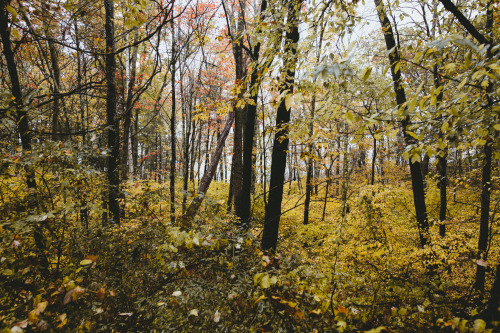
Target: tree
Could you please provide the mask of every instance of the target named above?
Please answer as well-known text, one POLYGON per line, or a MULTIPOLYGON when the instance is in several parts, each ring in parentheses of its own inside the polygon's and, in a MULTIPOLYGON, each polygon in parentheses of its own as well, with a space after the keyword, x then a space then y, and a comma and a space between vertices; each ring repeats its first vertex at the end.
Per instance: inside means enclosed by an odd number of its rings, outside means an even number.
POLYGON ((105 62, 106 72, 106 86, 107 90, 106 105, 107 137, 108 148, 110 151, 107 158, 108 197, 108 208, 111 214, 111 221, 116 224, 120 224, 120 209, 118 201, 120 180, 119 177, 119 131, 116 116, 116 102, 117 97, 116 90, 116 66, 115 53, 114 30, 114 0, 104 0, 105 14, 105 26, 106 48, 105 62))
MULTIPOLYGON (((400 72, 401 61, 395 39, 391 24, 386 14, 384 6, 381 0, 374 0, 383 32, 386 45, 394 88, 395 95, 398 108, 402 109, 406 108, 406 95, 402 83, 401 70, 400 72)), ((410 169, 415 210, 419 230, 420 242, 422 247, 429 244, 429 226, 425 201, 425 195, 420 163, 412 158, 410 161, 410 169)), ((406 146, 413 145, 415 139, 408 133, 408 127, 410 124, 410 116, 406 115, 401 122, 402 130, 406 146)))
POLYGON ((175 223, 175 187, 176 165, 176 97, 175 90, 176 70, 176 62, 177 58, 175 40, 174 15, 174 11, 172 11, 172 20, 171 22, 172 36, 171 53, 172 51, 171 60, 171 101, 172 99, 170 122, 170 132, 171 136, 170 147, 171 151, 170 162, 170 218, 172 223, 175 223))
MULTIPOLYGON (((252 102, 247 105, 247 112, 245 125, 243 135, 243 146, 242 185, 240 197, 239 211, 239 215, 242 225, 246 228, 250 226, 251 202, 251 194, 254 164, 253 155, 254 141, 257 112, 258 93, 260 85, 259 70, 258 62, 260 53, 261 44, 258 40, 254 46, 253 51, 251 55, 252 65, 250 77, 249 89, 252 102)), ((261 0, 259 17, 256 23, 260 24, 263 20, 263 16, 267 6, 267 0, 261 0)))
POLYGON ((279 89, 279 94, 282 98, 277 109, 276 118, 276 131, 274 137, 272 153, 270 186, 267 206, 265 212, 265 219, 261 245, 264 250, 275 250, 277 245, 279 225, 281 213, 281 206, 283 195, 283 189, 284 177, 289 139, 288 134, 289 133, 290 109, 287 107, 286 100, 283 95, 289 94, 293 94, 297 52, 297 44, 299 40, 299 16, 302 0, 288 1, 286 6, 287 22, 287 31, 286 29, 283 51, 283 65, 281 73, 281 81, 279 89))

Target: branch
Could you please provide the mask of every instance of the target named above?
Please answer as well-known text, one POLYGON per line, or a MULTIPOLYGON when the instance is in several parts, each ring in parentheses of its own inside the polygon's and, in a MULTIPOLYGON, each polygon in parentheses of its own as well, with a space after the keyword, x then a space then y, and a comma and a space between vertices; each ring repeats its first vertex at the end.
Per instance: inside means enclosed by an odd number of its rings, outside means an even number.
POLYGON ((439 0, 447 10, 455 16, 463 27, 478 41, 482 44, 490 44, 490 41, 479 32, 474 26, 462 13, 453 3, 451 0, 439 0))

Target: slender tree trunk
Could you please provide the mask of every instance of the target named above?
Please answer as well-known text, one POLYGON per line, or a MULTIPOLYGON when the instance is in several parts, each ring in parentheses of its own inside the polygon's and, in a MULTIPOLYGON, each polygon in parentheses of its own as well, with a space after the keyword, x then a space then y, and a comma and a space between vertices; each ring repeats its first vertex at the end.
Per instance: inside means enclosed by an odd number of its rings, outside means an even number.
MULTIPOLYGON (((253 166, 253 153, 255 130, 255 124, 257 112, 257 101, 259 86, 260 85, 257 67, 261 44, 257 41, 253 51, 253 66, 250 81, 249 91, 253 92, 252 97, 253 103, 247 105, 246 120, 244 130, 242 177, 242 185, 241 192, 239 197, 240 201, 239 208, 237 211, 242 224, 246 228, 248 228, 250 224, 251 198, 253 166)), ((262 16, 267 7, 267 0, 262 0, 260 11, 260 20, 262 20, 262 16)))
POLYGON ((185 217, 190 217, 194 216, 197 212, 203 200, 212 180, 215 173, 221 157, 222 153, 224 149, 225 142, 232 126, 234 119, 234 112, 231 112, 228 116, 226 123, 219 139, 217 143, 209 165, 200 182, 196 197, 192 201, 187 210, 185 217))
MULTIPOLYGON (((391 24, 386 14, 382 0, 374 0, 384 35, 387 50, 391 52, 388 55, 391 68, 391 73, 393 81, 397 104, 399 108, 403 108, 406 101, 406 97, 404 88, 402 84, 401 73, 399 67, 400 61, 399 52, 397 48, 391 24)), ((420 163, 410 159, 410 171, 412 182, 412 186, 415 209, 419 232, 420 242, 422 247, 429 243, 429 226, 425 201, 425 195, 420 163)), ((402 129, 406 146, 414 143, 414 139, 409 135, 407 127, 410 125, 410 117, 406 116, 401 122, 402 129)))
POLYGON ((480 291, 484 291, 486 268, 484 263, 487 259, 488 240, 489 232, 489 212, 490 206, 491 184, 491 174, 492 152, 492 141, 489 137, 484 147, 484 159, 482 173, 482 181, 481 204, 480 225, 478 245, 478 260, 475 281, 475 288, 480 291))
POLYGON ((370 184, 373 185, 374 185, 375 179, 375 168, 377 153, 377 140, 375 137, 375 127, 374 127, 372 132, 372 129, 369 129, 370 133, 372 134, 373 140, 373 153, 371 165, 371 180, 370 184))
POLYGON ((171 141, 170 142, 171 146, 170 167, 170 218, 172 223, 175 223, 175 196, 176 156, 176 131, 175 127, 176 123, 176 99, 175 88, 176 66, 176 57, 175 36, 174 21, 173 17, 171 23, 172 35, 172 42, 171 49, 172 53, 171 66, 171 86, 172 106, 170 124, 171 141))
POLYGON ((55 98, 53 103, 52 124, 52 138, 54 141, 58 139, 58 133, 60 129, 59 123, 60 105, 60 70, 58 60, 58 54, 48 23, 50 19, 47 14, 49 5, 44 1, 41 5, 44 18, 45 22, 44 21, 45 34, 49 51, 50 57, 50 64, 52 71, 51 71, 53 82, 52 93, 55 98))
MULTIPOLYGON (((77 19, 75 18, 74 24, 76 44, 78 49, 77 54, 77 84, 79 87, 83 86, 82 64, 82 59, 81 52, 79 52, 80 46, 79 34, 78 27, 77 19)), ((84 145, 86 142, 86 136, 85 132, 87 128, 85 122, 85 107, 86 105, 84 95, 81 93, 79 93, 79 99, 80 105, 79 104, 80 113, 80 123, 81 121, 80 129, 82 133, 82 141, 84 145)))
POLYGON ((311 140, 307 147, 308 151, 307 164, 306 181, 305 196, 304 209, 303 224, 309 224, 309 212, 311 196, 313 189, 313 163, 314 159, 313 157, 314 151, 312 139, 314 127, 313 121, 314 119, 315 105, 316 99, 316 95, 317 94, 313 93, 311 105, 311 119, 309 123, 309 140, 311 140))
POLYGON ((116 81, 115 76, 116 68, 114 34, 114 4, 113 0, 104 0, 104 4, 106 15, 105 29, 106 39, 106 54, 105 58, 106 68, 107 95, 106 102, 108 149, 111 150, 108 156, 107 161, 108 195, 108 208, 111 214, 112 223, 120 224, 120 210, 118 202, 119 190, 119 173, 118 169, 119 163, 119 134, 116 116, 116 103, 117 99, 116 88, 116 81))
MULTIPOLYGON (((271 168, 271 176, 268 203, 265 213, 265 220, 261 246, 265 250, 275 250, 277 245, 279 225, 281 213, 281 206, 283 194, 283 185, 289 139, 288 132, 289 134, 288 124, 290 120, 290 111, 285 104, 285 98, 283 98, 278 106, 276 120, 276 131, 273 146, 271 168)), ((287 89, 289 94, 293 94, 294 86, 295 68, 297 52, 297 44, 299 40, 298 17, 302 0, 296 0, 288 2, 287 11, 288 16, 286 24, 290 25, 285 35, 284 54, 282 76, 283 81, 279 90, 280 95, 287 89)))
MULTIPOLYGON (((134 93, 136 77, 136 65, 137 61, 138 45, 135 45, 132 49, 130 60, 130 76, 128 84, 127 92, 127 96, 125 108, 123 138, 123 148, 122 171, 122 179, 127 182, 129 175, 130 162, 128 158, 129 154, 131 138, 131 134, 132 118, 134 102, 133 97, 134 97, 134 93)), ((138 28, 134 26, 134 45, 138 40, 138 28)), ((130 176, 132 176, 131 172, 130 176)))
MULTIPOLYGON (((183 101, 184 109, 188 110, 184 116, 186 129, 184 139, 184 156, 183 161, 184 159, 183 170, 183 192, 182 207, 183 215, 186 210, 187 196, 189 172, 189 157, 190 147, 189 142, 190 144, 191 128, 192 119, 191 112, 191 107, 190 103, 186 103, 184 97, 183 101)), ((183 90, 182 81, 181 82, 181 91, 183 90)), ((189 96, 189 102, 191 99, 189 96)))
MULTIPOLYGON (((344 126, 345 136, 343 152, 343 162, 342 181, 342 185, 341 198, 343 206, 342 207, 342 218, 345 217, 349 210, 347 201, 349 188, 350 179, 349 164, 349 127, 346 122, 344 126)), ((327 185, 329 181, 327 178, 327 185)))
MULTIPOLYGON (((32 135, 29 127, 27 110, 25 110, 21 87, 13 51, 12 50, 10 36, 10 29, 8 26, 9 18, 9 14, 6 8, 10 1, 2 0, 0 2, 0 32, 2 40, 3 49, 3 53, 7 64, 7 68, 10 79, 12 96, 13 96, 16 109, 16 116, 21 144, 23 151, 27 152, 31 150, 31 145, 32 135)), ((29 189, 35 189, 36 187, 35 174, 33 170, 29 169, 27 172, 26 183, 29 189)))
MULTIPOLYGON (((441 237, 444 237, 446 233, 446 226, 445 224, 447 212, 447 165, 448 149, 447 147, 442 151, 440 151, 437 157, 438 161, 438 185, 440 192, 440 213, 439 217, 440 221, 439 228, 439 233, 441 237)), ((442 85, 442 82, 438 72, 438 64, 436 63, 433 70, 434 80, 434 86, 435 90, 439 89, 442 85)), ((441 104, 443 97, 442 89, 437 96, 437 107, 441 104)), ((443 139, 443 135, 440 130, 439 136, 443 139)))
MULTIPOLYGON (((233 195, 235 212, 239 218, 242 214, 241 209, 241 200, 240 198, 242 189, 243 167, 242 155, 243 143, 242 145, 245 107, 238 108, 234 107, 235 118, 234 123, 234 128, 233 139, 234 137, 232 162, 231 175, 233 195)), ((236 84, 241 84, 244 77, 242 46, 233 44, 233 51, 235 60, 236 74, 236 84)), ((242 97, 243 93, 238 97, 242 97)))
MULTIPOLYGON (((9 15, 7 8, 9 1, 4 0, 0 0, 0 32, 3 48, 3 52, 7 65, 7 69, 10 80, 12 94, 16 111, 16 118, 22 150, 25 153, 29 152, 32 147, 31 141, 32 139, 28 121, 28 114, 24 106, 22 91, 16 64, 10 38, 10 29, 8 25, 9 19, 9 15)), ((43 271, 48 271, 49 265, 45 252, 46 247, 42 227, 39 222, 34 229, 33 235, 35 243, 40 253, 41 264, 43 271)), ((37 204, 35 172, 31 167, 25 167, 26 177, 26 183, 29 190, 29 204, 32 208, 37 204)))
MULTIPOLYGON (((316 92, 317 91, 313 90, 313 94, 311 102, 311 118, 309 124, 309 139, 312 141, 308 143, 308 150, 307 165, 305 197, 304 210, 304 214, 303 223, 308 225, 309 219, 309 212, 311 196, 313 191, 313 183, 314 154, 314 144, 312 140, 314 128, 314 122, 316 102, 316 92)), ((319 42, 317 47, 316 58, 316 65, 320 64, 319 63, 324 32, 324 27, 322 27, 320 33, 319 42)), ((316 32, 316 26, 315 28, 315 34, 316 32)))
POLYGON ((137 178, 141 179, 141 174, 138 166, 139 148, 138 142, 139 122, 139 110, 140 109, 136 108, 133 123, 133 134, 129 137, 131 137, 132 148, 132 152, 133 166, 134 174, 137 178))

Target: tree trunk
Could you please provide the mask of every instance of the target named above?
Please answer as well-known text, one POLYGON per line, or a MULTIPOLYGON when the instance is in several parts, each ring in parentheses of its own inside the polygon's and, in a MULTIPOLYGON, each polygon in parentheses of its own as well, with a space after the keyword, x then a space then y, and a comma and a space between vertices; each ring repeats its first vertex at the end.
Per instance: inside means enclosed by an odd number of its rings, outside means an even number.
POLYGON ((490 293, 490 297, 486 309, 482 315, 483 319, 487 322, 491 321, 498 317, 498 310, 500 306, 500 262, 497 263, 495 279, 490 293))
MULTIPOLYGON (((132 49, 130 60, 130 76, 128 84, 127 92, 127 96, 125 108, 123 138, 123 147, 122 170, 122 180, 125 181, 129 180, 129 174, 131 177, 134 173, 129 171, 130 168, 129 153, 131 142, 131 136, 132 114, 134 105, 133 100, 135 86, 136 76, 136 65, 137 61, 138 45, 135 45, 132 49)), ((138 40, 138 28, 134 26, 134 44, 136 44, 138 40)), ((133 171, 133 164, 132 169, 133 171)))
MULTIPOLYGON (((0 33, 2 41, 3 52, 7 65, 7 70, 9 75, 13 100, 16 110, 16 117, 20 140, 23 153, 28 153, 31 149, 31 132, 29 127, 27 110, 25 110, 20 81, 14 56, 11 45, 10 34, 10 29, 8 25, 9 15, 7 8, 9 2, 4 0, 0 0, 0 33)), ((37 224, 34 229, 33 235, 35 243, 40 253, 41 264, 43 271, 48 271, 49 263, 45 254, 46 244, 41 224, 37 224)), ((25 167, 26 177, 26 182, 29 192, 29 204, 32 208, 37 204, 35 172, 31 167, 25 167)))
MULTIPOLYGON (((191 110, 191 96, 188 96, 189 100, 186 104, 185 98, 182 99, 183 106, 182 110, 188 110, 187 112, 183 112, 183 116, 186 129, 185 132, 183 146, 184 150, 183 155, 184 155, 183 172, 183 189, 182 210, 184 215, 186 210, 187 196, 188 185, 189 175, 189 157, 190 147, 191 125, 192 121, 191 110)), ((181 95, 183 95, 183 86, 181 80, 181 95)))
MULTIPOLYGON (((243 137, 243 130, 245 107, 241 107, 239 108, 235 106, 233 112, 235 113, 234 128, 234 137, 231 176, 234 204, 235 211, 237 215, 241 219, 242 212, 241 211, 241 199, 240 199, 242 188, 243 168, 242 153, 243 145, 242 141, 243 137)), ((243 60, 243 54, 241 45, 233 43, 233 51, 235 60, 236 74, 236 84, 241 84, 244 77, 243 60)), ((242 98, 244 92, 241 92, 239 97, 242 98)))
POLYGON ((105 58, 107 91, 106 106, 108 146, 110 150, 107 160, 108 196, 108 208, 111 214, 111 219, 113 223, 120 224, 120 210, 118 202, 119 190, 119 173, 118 169, 119 163, 119 134, 116 116, 116 101, 117 99, 115 74, 116 68, 114 34, 114 4, 113 0, 104 0, 104 4, 106 16, 105 26, 106 44, 106 53, 105 58))
POLYGON ((477 258, 478 260, 475 281, 475 290, 484 291, 486 268, 484 262, 487 262, 487 255, 489 232, 489 212, 490 206, 491 184, 491 174, 492 152, 492 141, 489 137, 484 147, 484 163, 482 171, 482 182, 481 203, 480 226, 478 244, 478 254, 477 258))
MULTIPOLYGON (((309 212, 311 196, 313 191, 313 182, 314 152, 314 144, 312 140, 314 129, 314 122, 316 103, 316 92, 314 89, 311 102, 311 111, 309 124, 309 139, 310 141, 307 146, 308 153, 307 154, 307 162, 306 183, 305 194, 304 211, 303 224, 309 224, 309 212)), ((320 55, 322 44, 324 32, 324 27, 322 27, 320 33, 319 40, 316 53, 316 67, 319 63, 320 59, 320 55)), ((316 33, 316 26, 315 28, 315 35, 316 33)))
MULTIPOLYGON (((283 98, 278 106, 276 120, 276 131, 274 139, 272 154, 270 187, 267 206, 265 213, 265 219, 261 246, 265 250, 275 250, 277 245, 279 225, 281 213, 281 206, 283 194, 283 185, 289 139, 288 134, 289 133, 288 124, 290 120, 290 113, 285 104, 285 98, 283 98)), ((286 23, 290 25, 286 32, 285 38, 282 77, 283 81, 279 90, 279 96, 287 89, 289 94, 293 94, 297 48, 297 44, 299 40, 298 17, 302 0, 296 0, 288 2, 287 11, 288 17, 286 23)))
POLYGON ((171 141, 170 142, 171 146, 170 167, 170 214, 171 224, 175 223, 175 178, 176 174, 175 170, 176 164, 176 131, 175 127, 176 123, 176 102, 175 87, 176 65, 175 31, 174 26, 173 11, 171 24, 172 34, 172 42, 171 49, 172 53, 171 58, 171 90, 172 104, 170 124, 171 141))
MULTIPOLYGON (((254 47, 253 54, 253 66, 248 90, 252 93, 252 99, 253 103, 247 105, 247 111, 244 132, 242 176, 242 188, 241 188, 239 209, 237 211, 243 227, 248 228, 250 224, 251 198, 253 165, 253 153, 255 130, 255 126, 257 111, 257 100, 259 87, 260 85, 257 65, 261 45, 259 41, 254 47)), ((260 20, 267 7, 267 0, 262 0, 260 11, 260 20)))
POLYGON ((373 140, 373 153, 371 165, 371 180, 370 184, 373 185, 374 185, 375 177, 375 168, 377 153, 377 140, 375 137, 375 126, 373 130, 369 129, 371 134, 372 134, 373 140))
MULTIPOLYGON (((396 44, 391 24, 386 14, 382 0, 374 0, 384 35, 387 50, 391 52, 388 55, 396 97, 396 101, 399 108, 403 108, 406 101, 406 97, 404 88, 402 84, 401 72, 399 68, 400 60, 399 53, 396 44)), ((420 162, 409 160, 414 203, 419 232, 420 242, 422 247, 429 243, 429 226, 425 201, 424 185, 422 176, 420 162)), ((411 145, 415 140, 408 134, 407 128, 410 124, 410 117, 406 116, 401 122, 404 139, 406 145, 411 145)))
POLYGON ((59 125, 60 103, 60 70, 58 60, 58 54, 55 43, 54 43, 48 23, 50 19, 47 14, 48 12, 49 6, 44 0, 41 4, 42 10, 42 15, 44 19, 44 24, 45 34, 49 51, 50 56, 50 60, 51 72, 53 81, 52 94, 54 97, 52 119, 52 140, 58 140, 59 125))
POLYGON ((194 198, 189 206, 185 215, 186 218, 192 217, 196 214, 203 200, 212 180, 215 173, 223 151, 225 142, 233 123, 234 119, 234 112, 231 112, 228 116, 226 123, 219 139, 209 165, 200 182, 196 197, 194 198))

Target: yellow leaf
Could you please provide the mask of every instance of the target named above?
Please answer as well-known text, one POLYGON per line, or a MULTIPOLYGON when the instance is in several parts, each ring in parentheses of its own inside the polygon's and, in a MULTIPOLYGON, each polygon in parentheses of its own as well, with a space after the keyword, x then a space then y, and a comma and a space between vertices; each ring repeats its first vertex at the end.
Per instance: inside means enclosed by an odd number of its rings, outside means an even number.
POLYGON ((89 259, 85 259, 81 261, 80 264, 80 265, 84 266, 87 265, 92 264, 93 261, 89 259))
POLYGON ((33 310, 29 312, 28 317, 29 322, 33 324, 38 322, 38 317, 35 310, 33 310))
POLYGON ((256 304, 262 300, 266 299, 268 298, 264 295, 261 295, 260 297, 255 300, 254 304, 256 304))
POLYGON ((394 67, 394 72, 396 73, 400 71, 400 69, 401 63, 399 62, 398 61, 394 67))
POLYGON ((270 278, 268 274, 265 274, 262 278, 260 282, 260 286, 265 289, 269 288, 271 286, 271 282, 270 278))
POLYGON ((12 34, 15 39, 20 39, 20 35, 18 30, 14 28, 12 28, 11 31, 12 34))

